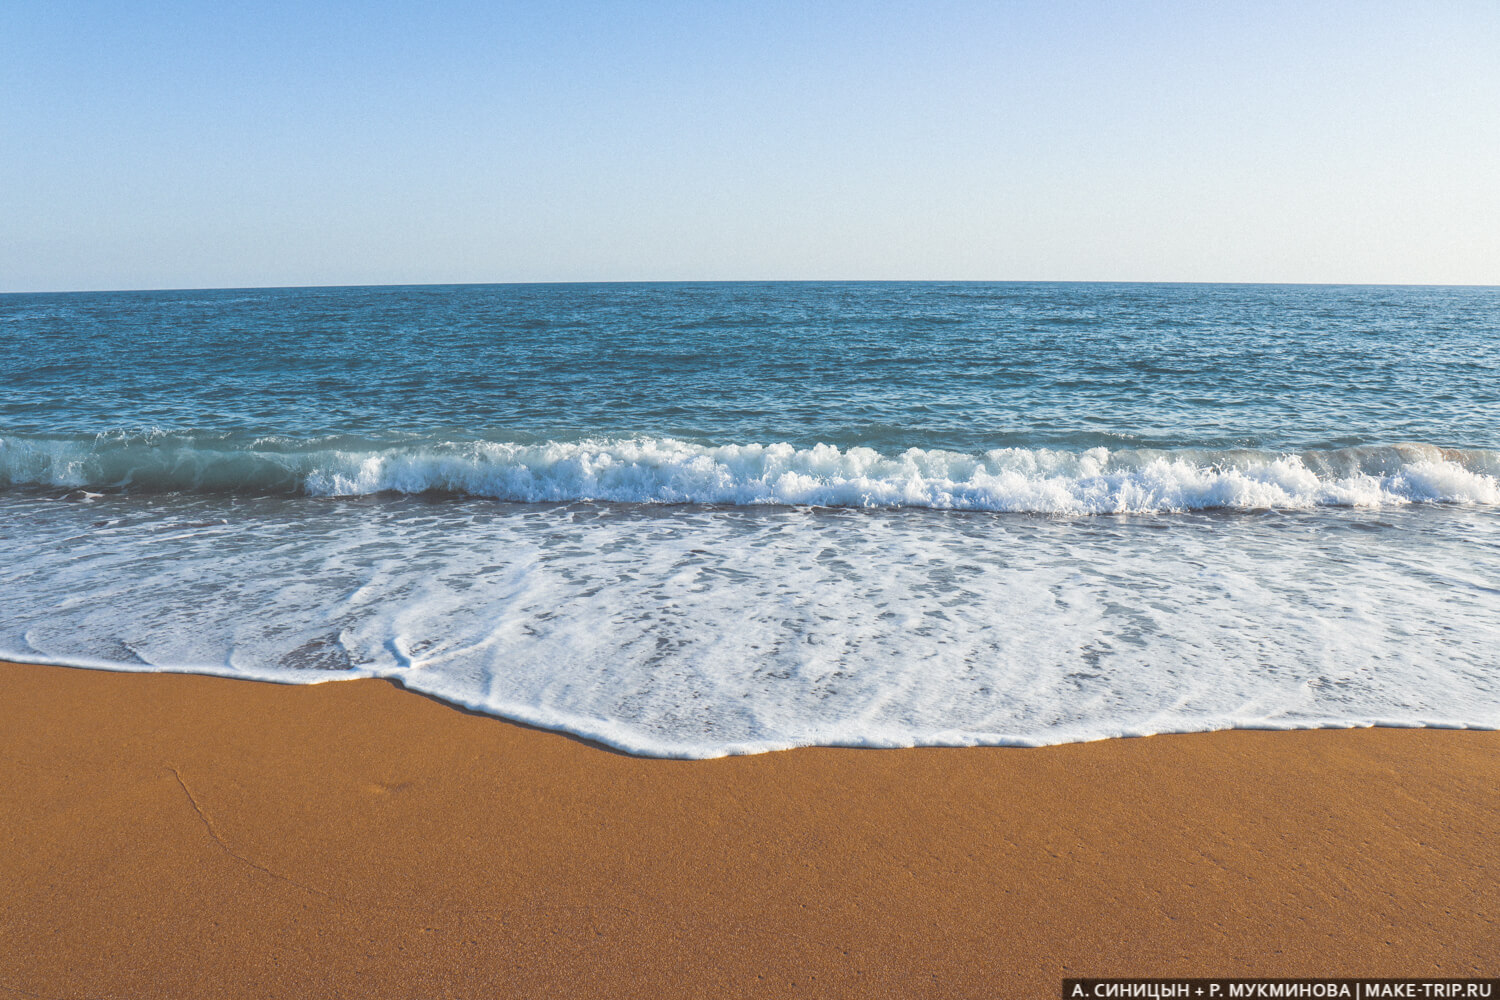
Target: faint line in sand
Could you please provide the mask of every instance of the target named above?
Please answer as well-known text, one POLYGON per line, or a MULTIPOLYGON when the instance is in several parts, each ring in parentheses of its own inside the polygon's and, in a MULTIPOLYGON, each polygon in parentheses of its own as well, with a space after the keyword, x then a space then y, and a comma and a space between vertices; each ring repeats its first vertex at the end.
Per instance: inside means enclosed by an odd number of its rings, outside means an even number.
POLYGON ((229 856, 271 877, 289 884, 305 891, 339 903, 344 902, 326 891, 307 885, 297 880, 281 874, 235 851, 220 835, 176 767, 165 765, 165 769, 172 774, 187 798, 193 810, 216 845, 229 856))

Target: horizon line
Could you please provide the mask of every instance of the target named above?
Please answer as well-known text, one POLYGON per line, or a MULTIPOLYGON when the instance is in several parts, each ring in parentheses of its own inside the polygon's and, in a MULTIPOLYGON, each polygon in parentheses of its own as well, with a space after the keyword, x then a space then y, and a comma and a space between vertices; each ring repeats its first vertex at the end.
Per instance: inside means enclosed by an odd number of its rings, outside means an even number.
POLYGON ((1500 283, 1449 282, 1269 281, 1099 279, 946 279, 942 278, 894 279, 843 278, 839 279, 738 278, 734 279, 641 279, 421 282, 334 283, 321 284, 215 285, 102 288, 0 290, 0 295, 49 295, 245 291, 279 291, 388 288, 503 287, 595 285, 657 285, 904 284, 1039 285, 1169 285, 1196 286, 1281 287, 1440 288, 1500 288, 1500 283))

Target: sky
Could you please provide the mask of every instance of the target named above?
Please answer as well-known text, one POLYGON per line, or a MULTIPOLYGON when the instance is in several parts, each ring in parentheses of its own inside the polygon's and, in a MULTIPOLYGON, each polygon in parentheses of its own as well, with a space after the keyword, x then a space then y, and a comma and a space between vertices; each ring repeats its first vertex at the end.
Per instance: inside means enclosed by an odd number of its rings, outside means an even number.
POLYGON ((1500 284, 1500 2, 1428 0, 1403 3, 838 2, 270 3, 11 1, 0 6, 0 291, 522 281, 847 279, 1096 280, 1500 284))

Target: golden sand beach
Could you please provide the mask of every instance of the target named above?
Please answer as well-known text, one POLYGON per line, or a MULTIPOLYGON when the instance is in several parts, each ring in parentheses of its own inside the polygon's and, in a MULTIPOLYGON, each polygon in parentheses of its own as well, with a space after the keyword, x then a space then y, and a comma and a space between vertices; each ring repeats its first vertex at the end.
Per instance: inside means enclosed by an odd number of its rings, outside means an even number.
POLYGON ((705 761, 646 760, 474 714, 371 680, 296 687, 186 675, 118 673, 0 664, 0 994, 24 997, 1054 997, 1065 975, 1495 975, 1500 966, 1500 733, 1393 729, 1160 736, 1033 749, 805 750, 705 761))

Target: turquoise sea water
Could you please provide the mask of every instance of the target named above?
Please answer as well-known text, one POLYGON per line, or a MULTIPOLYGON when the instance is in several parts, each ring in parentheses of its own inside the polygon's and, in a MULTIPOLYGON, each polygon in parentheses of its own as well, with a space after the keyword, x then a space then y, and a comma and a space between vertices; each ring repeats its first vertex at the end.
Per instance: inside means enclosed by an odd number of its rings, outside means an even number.
POLYGON ((301 682, 378 674, 476 708, 658 754, 702 756, 805 744, 1032 743, 1231 726, 1500 723, 1500 289, 1066 284, 741 283, 300 289, 0 295, 0 657, 126 669, 196 670, 301 682))

